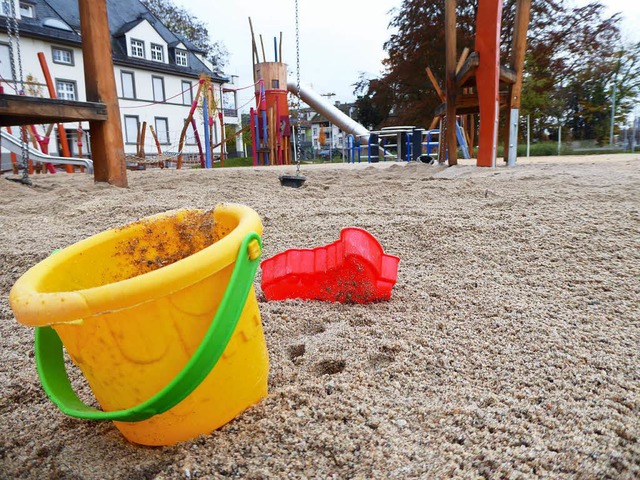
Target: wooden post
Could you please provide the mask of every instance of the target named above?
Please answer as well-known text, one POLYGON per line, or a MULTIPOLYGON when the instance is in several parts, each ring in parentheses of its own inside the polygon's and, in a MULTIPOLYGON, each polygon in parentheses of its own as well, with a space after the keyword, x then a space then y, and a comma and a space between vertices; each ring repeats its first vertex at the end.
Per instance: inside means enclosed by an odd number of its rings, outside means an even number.
POLYGON ((260 40, 262 53, 263 57, 263 62, 267 62, 266 57, 265 49, 264 47, 263 38, 261 34, 259 36, 260 40))
POLYGON ((444 164, 446 160, 447 141, 446 140, 446 122, 441 117, 440 121, 439 132, 438 159, 438 164, 444 164))
POLYGON ((456 72, 456 0, 445 0, 445 33, 446 67, 446 124, 445 131, 448 154, 448 162, 450 166, 457 164, 456 114, 456 81, 455 83, 456 72))
POLYGON ((158 155, 162 155, 162 151, 160 143, 155 131, 155 129, 150 124, 149 128, 153 137, 158 155))
MULTIPOLYGON (((506 164, 508 160, 508 154, 510 146, 510 132, 511 128, 510 119, 510 113, 512 109, 511 97, 512 85, 508 85, 508 93, 506 101, 504 108, 504 114, 503 145, 503 160, 506 164)), ((500 109, 497 115, 500 116, 500 109)))
MULTIPOLYGON (((179 152, 177 162, 176 169, 181 169, 183 161, 183 155, 182 153, 188 127, 189 126, 195 112, 205 81, 204 76, 200 76, 199 85, 188 116, 183 126, 180 137, 179 142, 179 152)), ((205 124, 204 129, 209 128, 205 124)), ((197 130, 194 126, 194 129, 197 133, 197 130)))
POLYGON ((141 129, 139 150, 140 154, 139 156, 144 160, 146 159, 145 142, 147 123, 146 121, 143 121, 141 129))
POLYGON ((511 166, 515 165, 517 154, 517 147, 518 129, 521 101, 521 96, 523 80, 524 63, 527 41, 527 33, 530 20, 531 0, 518 0, 516 11, 512 44, 512 50, 510 66, 516 73, 516 82, 511 86, 509 99, 510 107, 506 112, 507 120, 510 124, 511 130, 509 137, 505 142, 509 144, 509 149, 505 156, 511 166))
POLYGON ((128 187, 122 131, 112 56, 111 39, 108 22, 106 0, 79 0, 79 10, 81 25, 82 44, 87 101, 100 102, 105 104, 108 117, 106 121, 90 121, 92 155, 94 164, 94 178, 96 182, 107 182, 113 186, 128 187))
POLYGON ((470 150, 470 154, 472 158, 475 158, 475 134, 476 130, 475 123, 475 114, 474 116, 473 114, 469 116, 469 130, 470 150))

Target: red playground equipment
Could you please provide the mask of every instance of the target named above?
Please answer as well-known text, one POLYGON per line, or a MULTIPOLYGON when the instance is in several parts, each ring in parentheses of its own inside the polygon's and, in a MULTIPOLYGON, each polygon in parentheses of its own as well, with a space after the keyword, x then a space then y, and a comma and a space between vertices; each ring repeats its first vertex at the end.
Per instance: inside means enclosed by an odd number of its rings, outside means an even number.
POLYGON ((283 252, 262 262, 262 288, 267 300, 279 300, 299 298, 305 300, 316 300, 345 303, 364 303, 390 299, 392 289, 397 279, 399 257, 385 254, 379 242, 368 231, 358 228, 346 228, 341 231, 340 239, 326 246, 309 249, 291 249, 283 252))

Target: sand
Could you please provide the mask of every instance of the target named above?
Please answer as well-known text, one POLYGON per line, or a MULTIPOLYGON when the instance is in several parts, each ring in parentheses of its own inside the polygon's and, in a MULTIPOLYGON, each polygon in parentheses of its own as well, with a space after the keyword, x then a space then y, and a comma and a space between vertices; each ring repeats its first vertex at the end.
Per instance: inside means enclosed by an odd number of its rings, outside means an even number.
POLYGON ((299 191, 278 186, 279 168, 131 172, 129 190, 95 184, 86 174, 38 176, 32 189, 0 179, 0 477, 45 479, 302 478, 640 478, 640 156, 544 158, 521 162, 517 168, 477 169, 469 164, 451 168, 410 164, 303 167, 309 182, 299 191), (39 383, 33 359, 33 330, 16 322, 6 300, 14 280, 53 250, 102 231, 168 209, 187 207, 209 208, 220 202, 239 202, 253 207, 264 220, 264 258, 291 247, 312 247, 335 241, 344 226, 364 227, 377 237, 387 252, 401 257, 398 282, 389 302, 358 306, 302 301, 266 302, 255 280, 271 363, 268 397, 217 432, 176 446, 151 448, 128 444, 112 424, 69 419, 50 404, 39 383))

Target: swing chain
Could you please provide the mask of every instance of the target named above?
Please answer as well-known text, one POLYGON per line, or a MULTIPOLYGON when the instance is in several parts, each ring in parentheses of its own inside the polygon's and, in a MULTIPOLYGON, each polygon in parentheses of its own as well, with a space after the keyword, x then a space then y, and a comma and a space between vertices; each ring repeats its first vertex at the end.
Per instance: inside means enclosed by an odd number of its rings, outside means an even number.
POLYGON ((12 80, 14 84, 14 90, 19 93, 17 80, 17 76, 15 58, 13 54, 14 38, 14 24, 11 18, 15 18, 15 7, 12 0, 3 0, 3 11, 5 15, 7 34, 9 45, 9 57, 11 70, 12 80))
POLYGON ((300 168, 302 148, 301 147, 302 138, 301 119, 300 113, 301 105, 300 67, 300 45, 299 22, 299 5, 298 0, 295 0, 295 23, 296 45, 296 69, 297 91, 297 106, 296 110, 297 130, 296 135, 297 133, 296 151, 297 155, 296 162, 296 176, 300 176, 300 168))
MULTIPOLYGON (((19 29, 15 7, 13 0, 3 0, 3 9, 6 15, 6 25, 9 44, 9 52, 11 68, 11 72, 15 90, 18 95, 25 95, 25 90, 21 55, 19 29), (18 72, 16 72, 16 65, 14 51, 14 41, 18 60, 18 72)), ((27 134, 26 127, 21 127, 21 165, 23 169, 21 182, 28 185, 31 184, 28 171, 28 140, 25 138, 27 134)))

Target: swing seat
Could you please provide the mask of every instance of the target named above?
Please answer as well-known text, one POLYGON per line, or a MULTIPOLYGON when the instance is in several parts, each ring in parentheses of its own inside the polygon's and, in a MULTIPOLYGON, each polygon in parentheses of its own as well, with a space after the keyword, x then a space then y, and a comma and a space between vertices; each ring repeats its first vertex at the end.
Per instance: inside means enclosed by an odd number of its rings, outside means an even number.
POLYGON ((306 180, 306 177, 298 175, 281 175, 279 178, 282 187, 283 186, 295 188, 299 188, 302 187, 306 180))

